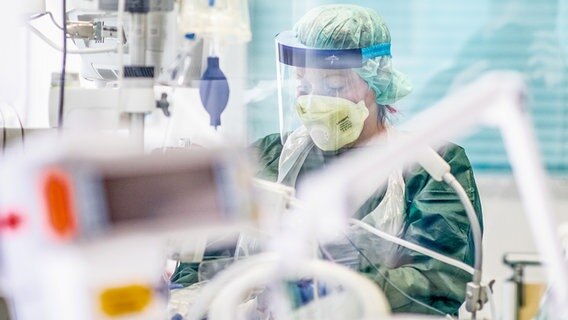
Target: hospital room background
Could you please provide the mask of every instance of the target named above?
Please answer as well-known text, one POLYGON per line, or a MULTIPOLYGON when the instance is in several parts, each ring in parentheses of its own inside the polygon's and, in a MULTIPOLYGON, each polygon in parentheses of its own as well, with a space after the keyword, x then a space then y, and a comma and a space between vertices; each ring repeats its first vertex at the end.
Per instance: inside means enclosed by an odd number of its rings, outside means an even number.
MULTIPOLYGON (((393 65, 409 77, 414 92, 394 106, 397 111, 390 116, 394 125, 402 123, 460 87, 470 82, 486 71, 507 69, 522 72, 529 88, 528 105, 537 136, 540 150, 548 174, 558 220, 567 224, 564 235, 568 236, 568 0, 498 0, 458 1, 453 0, 341 1, 373 8, 382 15, 391 30, 393 65)), ((178 110, 183 116, 169 129, 171 144, 186 136, 202 145, 215 144, 224 133, 245 146, 268 134, 279 131, 274 37, 278 32, 289 29, 309 9, 318 5, 339 2, 322 0, 298 0, 286 1, 248 0, 252 38, 249 43, 229 45, 220 51, 220 62, 234 93, 222 118, 222 127, 218 130, 210 129, 203 110, 178 110)), ((479 188, 484 220, 484 278, 502 280, 512 276, 513 270, 504 263, 504 255, 514 253, 535 253, 536 249, 526 217, 521 201, 502 139, 497 128, 477 127, 456 142, 464 147, 471 161, 479 188)), ((22 36, 1 28, 0 33, 4 46, 0 53, 2 64, 0 92, 6 100, 23 101, 16 109, 3 108, 6 126, 18 127, 18 117, 24 127, 41 128, 49 126, 48 101, 52 72, 59 72, 61 55, 32 34, 22 36), (28 81, 28 91, 23 93, 17 88, 24 81, 28 81), (32 48, 23 54, 18 50, 24 47, 32 48)), ((164 131, 167 126, 163 119, 149 114, 146 119, 149 128, 146 137, 146 148, 158 148, 164 141, 164 131)), ((529 283, 543 283, 543 267, 526 267, 525 281, 529 283)), ((47 20, 36 23, 49 38, 58 39, 58 30, 47 20)), ((80 72, 81 57, 69 55, 67 62, 67 72, 80 72)), ((60 1, 48 0, 47 5, 58 20, 60 16, 60 1)), ((495 286, 497 295, 502 291, 502 283, 498 281, 495 286)))

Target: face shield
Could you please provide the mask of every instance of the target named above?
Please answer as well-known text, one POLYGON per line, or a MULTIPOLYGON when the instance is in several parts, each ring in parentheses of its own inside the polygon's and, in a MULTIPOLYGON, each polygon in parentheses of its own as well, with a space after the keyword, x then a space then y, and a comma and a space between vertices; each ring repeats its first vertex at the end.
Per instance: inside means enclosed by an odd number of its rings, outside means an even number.
POLYGON ((300 127, 305 127, 314 143, 323 151, 334 151, 356 141, 363 130, 365 121, 369 115, 369 106, 364 101, 375 101, 368 98, 374 92, 355 70, 362 68, 365 61, 380 56, 390 55, 390 43, 383 43, 367 48, 345 49, 319 49, 307 47, 301 44, 292 31, 286 31, 276 36, 276 45, 280 132, 283 145, 289 136, 300 127))

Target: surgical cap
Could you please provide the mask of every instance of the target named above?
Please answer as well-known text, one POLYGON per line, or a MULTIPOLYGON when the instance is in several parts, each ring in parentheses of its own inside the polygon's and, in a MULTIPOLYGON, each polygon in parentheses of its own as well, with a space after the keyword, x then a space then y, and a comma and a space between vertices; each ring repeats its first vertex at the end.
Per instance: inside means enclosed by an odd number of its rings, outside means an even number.
MULTIPOLYGON (((324 49, 343 49, 364 48, 383 43, 391 43, 390 33, 384 21, 374 10, 354 5, 323 5, 315 8, 306 13, 293 27, 299 41, 306 46, 324 49)), ((392 59, 390 55, 372 58, 364 62, 362 68, 354 69, 376 94, 376 102, 381 105, 390 105, 409 94, 412 88, 405 75, 392 68, 392 59)))

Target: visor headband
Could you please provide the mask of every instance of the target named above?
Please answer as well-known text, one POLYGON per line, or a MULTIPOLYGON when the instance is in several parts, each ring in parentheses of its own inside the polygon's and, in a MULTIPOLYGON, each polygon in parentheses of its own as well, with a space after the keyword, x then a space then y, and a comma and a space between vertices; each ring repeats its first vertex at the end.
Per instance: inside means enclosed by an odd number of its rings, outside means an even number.
POLYGON ((286 31, 277 35, 275 39, 277 48, 278 59, 280 63, 292 66, 308 68, 329 69, 338 69, 361 68, 364 61, 381 56, 390 56, 391 43, 382 43, 365 48, 343 49, 320 49, 308 47, 300 43, 297 39, 296 35, 291 31, 286 31))

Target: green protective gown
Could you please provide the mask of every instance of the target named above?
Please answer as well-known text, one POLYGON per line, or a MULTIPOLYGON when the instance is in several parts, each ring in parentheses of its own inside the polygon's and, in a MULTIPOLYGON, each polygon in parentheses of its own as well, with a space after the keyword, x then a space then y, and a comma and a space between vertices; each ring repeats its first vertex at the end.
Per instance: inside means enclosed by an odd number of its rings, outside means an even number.
MULTIPOLYGON (((471 265, 474 260, 474 249, 470 226, 465 210, 454 191, 443 182, 434 181, 420 166, 412 166, 404 170, 406 213, 402 233, 402 238, 471 265)), ((469 273, 408 249, 398 247, 395 263, 388 266, 380 265, 361 264, 360 271, 380 285, 386 295, 394 312, 433 314, 439 314, 432 309, 408 299, 405 294, 447 314, 456 314, 465 297, 465 286, 473 278, 469 273)), ((464 188, 473 204, 479 220, 482 224, 481 205, 471 165, 462 147, 453 144, 449 144, 437 151, 450 164, 452 173, 464 188)), ((272 134, 254 143, 252 147, 256 150, 260 164, 257 177, 272 181, 277 181, 279 157, 283 148, 279 134, 272 134)), ((298 175, 298 181, 309 171, 321 168, 335 156, 327 156, 315 147, 309 153, 298 175)), ((376 208, 384 196, 384 191, 373 195, 353 216, 359 219, 376 208)))

